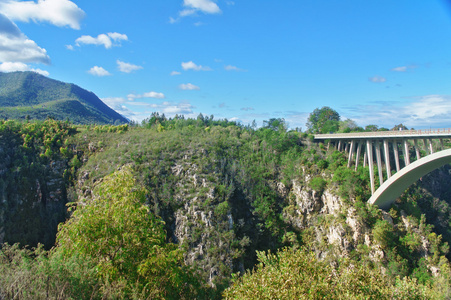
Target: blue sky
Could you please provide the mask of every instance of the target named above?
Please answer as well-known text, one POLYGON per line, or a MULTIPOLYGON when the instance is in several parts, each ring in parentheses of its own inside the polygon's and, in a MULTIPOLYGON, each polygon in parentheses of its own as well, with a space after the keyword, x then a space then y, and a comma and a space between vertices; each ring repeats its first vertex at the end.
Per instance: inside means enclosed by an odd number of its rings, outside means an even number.
POLYGON ((451 5, 445 0, 383 0, 373 1, 351 0, 330 1, 296 0, 278 1, 256 0, 155 0, 151 1, 51 0, 27 1, 0 0, 0 71, 33 70, 55 79, 76 84, 95 93, 107 104, 130 119, 140 121, 155 111, 171 116, 179 114, 195 118, 199 113, 249 124, 255 119, 259 125, 270 118, 285 118, 291 127, 305 127, 307 117, 316 107, 329 106, 338 111, 343 119, 351 118, 361 126, 373 124, 390 128, 399 123, 416 128, 451 127, 451 5))

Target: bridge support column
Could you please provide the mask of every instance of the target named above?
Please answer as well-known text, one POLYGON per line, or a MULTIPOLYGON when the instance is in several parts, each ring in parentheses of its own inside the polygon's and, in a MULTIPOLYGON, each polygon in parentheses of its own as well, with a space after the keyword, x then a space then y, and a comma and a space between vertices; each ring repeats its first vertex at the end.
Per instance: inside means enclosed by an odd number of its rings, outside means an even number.
POLYGON ((381 157, 380 142, 378 141, 376 141, 375 145, 376 159, 380 184, 383 184, 384 180, 383 177, 382 162, 381 157))
POLYGON ((430 154, 433 154, 434 153, 433 148, 432 140, 430 139, 428 139, 428 143, 430 151, 430 154))
POLYGON ((343 141, 339 140, 338 145, 338 151, 341 151, 342 146, 342 142, 343 141))
POLYGON ((348 159, 348 163, 347 167, 350 168, 354 152, 355 144, 354 140, 351 141, 351 142, 349 154, 348 159))
POLYGON ((445 150, 444 149, 443 139, 440 138, 439 140, 440 142, 441 150, 445 150))
POLYGON ((400 169, 399 159, 398 146, 398 145, 397 141, 395 141, 397 140, 393 141, 393 149, 395 158, 396 170, 398 173, 400 169))
POLYGON ((407 139, 403 139, 403 153, 405 164, 405 166, 408 166, 410 163, 409 152, 408 143, 407 139))
POLYGON ((369 140, 366 141, 367 148, 366 155, 367 153, 369 170, 370 175, 371 191, 372 195, 374 194, 375 190, 374 174, 373 163, 373 155, 372 150, 373 152, 372 146, 372 142, 369 140))
POLYGON ((368 158, 367 153, 366 151, 364 154, 363 168, 364 166, 364 169, 367 165, 368 158))
POLYGON ((391 168, 390 164, 389 149, 388 140, 384 140, 383 142, 384 152, 384 159, 386 168, 387 178, 388 180, 391 176, 391 168))
POLYGON ((430 152, 430 150, 427 145, 428 145, 426 141, 426 139, 423 139, 424 146, 425 150, 428 154, 432 154, 430 152))
POLYGON ((419 148, 417 142, 416 138, 415 140, 414 138, 414 144, 416 155, 416 159, 419 160, 420 158, 420 153, 419 148))
POLYGON ((361 152, 362 144, 361 140, 360 142, 359 140, 356 154, 355 167, 355 171, 357 171, 358 166, 361 152))

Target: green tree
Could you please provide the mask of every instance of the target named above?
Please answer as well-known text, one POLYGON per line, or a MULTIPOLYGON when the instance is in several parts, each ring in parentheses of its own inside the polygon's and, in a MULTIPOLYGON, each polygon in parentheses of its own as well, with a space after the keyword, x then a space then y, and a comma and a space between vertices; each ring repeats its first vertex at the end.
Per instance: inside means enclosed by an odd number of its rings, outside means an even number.
POLYGON ((272 130, 282 132, 286 132, 288 126, 284 118, 271 118, 271 119, 263 121, 263 128, 268 128, 272 130))
POLYGON ((145 203, 145 190, 134 179, 129 166, 104 178, 103 182, 94 189, 95 194, 94 199, 85 204, 80 204, 67 222, 60 226, 57 238, 57 245, 52 254, 53 257, 70 261, 75 258, 88 264, 88 274, 94 270, 102 286, 113 286, 122 296, 129 297, 132 293, 141 297, 175 299, 196 297, 196 292, 199 286, 198 282, 183 263, 182 254, 174 244, 167 244, 162 220, 150 213, 145 203))
MULTIPOLYGON (((344 133, 358 130, 360 129, 355 121, 348 118, 348 119, 339 122, 339 131, 344 133)), ((360 130, 362 130, 361 127, 360 130)))
POLYGON ((329 107, 325 106, 324 107, 315 109, 309 116, 308 121, 306 124, 309 132, 314 133, 322 133, 337 132, 339 128, 340 115, 336 111, 329 107))
POLYGON ((378 125, 369 125, 365 126, 365 131, 370 132, 378 131, 378 127, 379 129, 378 125))

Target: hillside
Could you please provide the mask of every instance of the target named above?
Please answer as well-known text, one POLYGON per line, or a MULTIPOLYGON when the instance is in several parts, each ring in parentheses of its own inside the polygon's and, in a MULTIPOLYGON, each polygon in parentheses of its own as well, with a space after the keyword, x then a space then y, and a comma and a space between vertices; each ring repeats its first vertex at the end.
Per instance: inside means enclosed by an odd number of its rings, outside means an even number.
POLYGON ((212 299, 224 297, 228 299, 289 299, 290 294, 298 298, 387 299, 445 299, 450 296, 449 243, 451 239, 451 184, 450 165, 435 171, 414 185, 386 212, 365 203, 370 196, 368 168, 348 169, 346 155, 313 141, 307 134, 285 130, 283 124, 268 122, 263 128, 255 129, 229 122, 200 117, 196 120, 181 117, 169 120, 155 114, 141 126, 74 126, 52 120, 41 123, 0 122, 0 152, 5 159, 0 162, 0 241, 34 246, 43 241, 47 248, 55 246, 49 253, 39 249, 34 252, 6 246, 0 252, 0 295, 21 295, 23 299, 55 298, 134 299, 212 299), (69 202, 71 216, 65 215, 64 206, 69 202), (64 226, 56 227, 65 217, 69 218, 64 226), (32 295, 23 294, 25 290, 37 293, 32 295))
POLYGON ((110 108, 104 103, 93 93, 85 90, 73 84, 66 83, 51 79, 34 72, 22 72, 0 73, 0 119, 23 119, 27 118, 34 119, 43 120, 49 117, 60 120, 69 120, 76 124, 118 124, 127 123, 128 120, 110 108))

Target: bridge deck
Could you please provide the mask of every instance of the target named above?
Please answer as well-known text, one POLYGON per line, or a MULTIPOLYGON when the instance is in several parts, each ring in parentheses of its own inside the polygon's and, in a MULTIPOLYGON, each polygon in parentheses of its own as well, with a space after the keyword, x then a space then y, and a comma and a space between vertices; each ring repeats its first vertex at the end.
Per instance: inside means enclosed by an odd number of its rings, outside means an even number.
POLYGON ((388 131, 366 132, 341 133, 325 134, 315 134, 313 138, 320 140, 353 140, 366 139, 364 140, 373 139, 394 139, 398 138, 411 139, 434 138, 451 138, 451 128, 447 128, 445 129, 438 129, 416 130, 410 130, 388 131))

